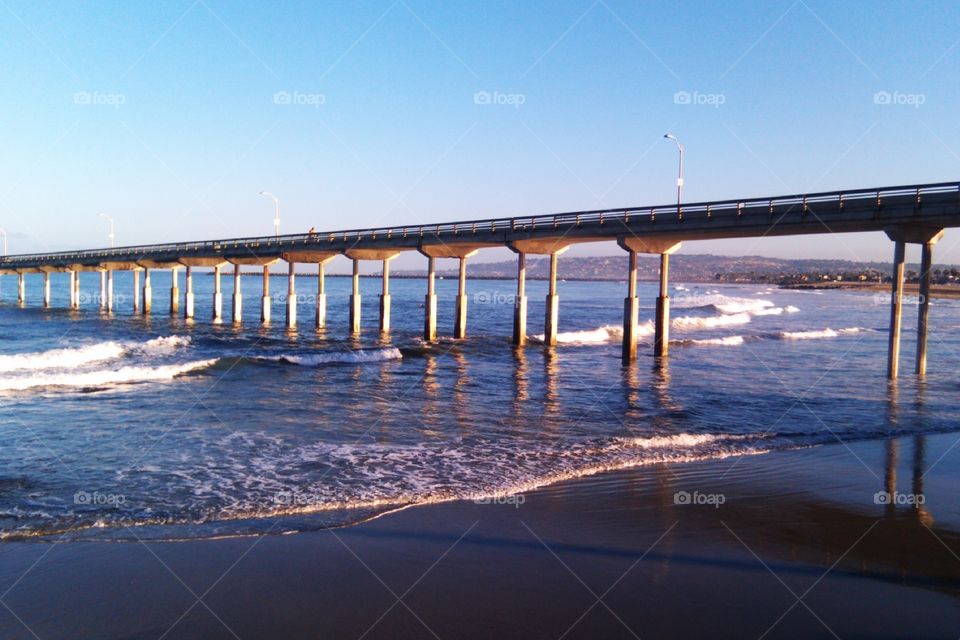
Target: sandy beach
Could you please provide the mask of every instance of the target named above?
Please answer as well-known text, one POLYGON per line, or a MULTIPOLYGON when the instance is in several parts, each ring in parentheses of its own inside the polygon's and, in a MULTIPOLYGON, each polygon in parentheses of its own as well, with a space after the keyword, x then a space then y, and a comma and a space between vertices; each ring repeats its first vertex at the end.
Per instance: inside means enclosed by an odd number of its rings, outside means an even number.
POLYGON ((7 638, 487 638, 491 637, 582 638, 746 637, 955 638, 960 632, 960 511, 951 490, 960 475, 960 450, 955 433, 835 445, 702 462, 644 467, 557 484, 498 504, 451 503, 409 508, 357 526, 311 533, 167 543, 89 543, 17 542, 0 545, 0 636, 7 638), (884 490, 896 492, 890 505, 875 496, 884 490))

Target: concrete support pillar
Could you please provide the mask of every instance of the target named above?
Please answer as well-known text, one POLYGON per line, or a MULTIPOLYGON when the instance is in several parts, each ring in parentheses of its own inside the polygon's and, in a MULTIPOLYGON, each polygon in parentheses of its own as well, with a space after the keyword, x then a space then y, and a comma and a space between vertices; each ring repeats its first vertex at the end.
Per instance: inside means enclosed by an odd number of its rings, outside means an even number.
POLYGON ((316 329, 325 329, 326 313, 325 275, 325 266, 322 261, 318 263, 318 278, 316 306, 315 325, 316 329))
POLYGON ((271 319, 271 301, 269 291, 269 279, 270 275, 269 270, 269 265, 264 264, 263 267, 263 278, 261 304, 261 323, 265 325, 270 323, 271 319))
POLYGON ((637 293, 637 252, 629 249, 628 286, 628 294, 624 301, 623 338, 622 349, 622 364, 629 364, 636 359, 637 349, 638 313, 639 307, 637 293))
POLYGON ((99 306, 101 310, 106 308, 106 271, 100 271, 100 297, 99 306))
POLYGON ((50 273, 45 271, 43 274, 43 305, 45 309, 50 307, 50 273))
POLYGON ((669 253, 663 253, 659 256, 661 260, 660 269, 660 288, 656 306, 654 349, 654 356, 659 357, 664 357, 668 355, 669 347, 670 314, 668 289, 669 277, 669 253))
POLYGON ((555 252, 550 254, 549 290, 546 298, 544 343, 550 346, 556 345, 558 328, 559 297, 557 294, 557 272, 558 254, 555 252))
POLYGON ((361 330, 361 297, 359 291, 359 260, 353 258, 352 287, 352 293, 350 297, 350 303, 349 320, 352 334, 359 334, 361 330))
POLYGON ((286 306, 286 327, 289 329, 295 328, 297 323, 297 313, 295 283, 295 262, 288 262, 288 288, 286 306))
POLYGON ((179 297, 178 274, 178 268, 174 266, 171 270, 171 281, 170 300, 169 315, 172 317, 176 317, 179 312, 179 297))
POLYGON ((107 310, 112 312, 113 308, 113 271, 109 270, 107 273, 106 296, 107 302, 107 310))
POLYGON ((79 273, 71 270, 69 273, 69 307, 72 309, 78 308, 79 304, 79 273))
POLYGON ((905 241, 896 241, 893 271, 893 277, 891 297, 891 314, 888 349, 888 379, 896 379, 898 375, 899 365, 900 339, 902 315, 902 302, 904 275, 905 247, 905 241))
POLYGON ((423 339, 428 342, 432 342, 436 340, 437 334, 436 326, 437 318, 437 299, 435 291, 435 257, 428 257, 427 292, 425 298, 424 307, 425 311, 423 339))
POLYGON ((233 286, 232 303, 232 320, 234 324, 238 324, 242 323, 242 303, 241 282, 240 265, 235 263, 234 268, 233 286))
POLYGON ((18 304, 23 305, 25 304, 25 278, 23 273, 18 273, 18 304))
POLYGON ((391 300, 389 292, 389 260, 382 260, 382 292, 380 298, 380 308, 379 325, 381 333, 385 333, 390 331, 390 306, 391 300))
POLYGON ((214 323, 220 323, 222 320, 222 302, 221 279, 221 267, 218 265, 214 267, 214 287, 213 300, 212 319, 214 323))
POLYGON ((150 315, 152 311, 152 295, 151 276, 150 269, 144 268, 144 275, 143 298, 143 315, 150 315))
POLYGON ((525 346, 527 337, 526 333, 527 299, 525 293, 526 259, 526 253, 518 253, 518 260, 517 291, 514 303, 513 334, 513 344, 516 346, 525 346))
POLYGON ((192 266, 186 266, 185 275, 185 288, 184 311, 184 319, 192 319, 194 316, 194 300, 193 281, 192 266))
POLYGON ((136 316, 140 309, 140 275, 138 270, 132 270, 133 286, 132 296, 133 300, 133 312, 136 316))
POLYGON ((464 339, 466 335, 467 309, 466 284, 466 257, 459 257, 459 270, 458 293, 456 300, 454 335, 454 339, 464 339))
POLYGON ((917 334, 916 367, 915 372, 922 377, 926 374, 929 307, 932 272, 932 255, 933 243, 927 242, 922 245, 922 252, 919 294, 920 298, 919 303, 917 334))

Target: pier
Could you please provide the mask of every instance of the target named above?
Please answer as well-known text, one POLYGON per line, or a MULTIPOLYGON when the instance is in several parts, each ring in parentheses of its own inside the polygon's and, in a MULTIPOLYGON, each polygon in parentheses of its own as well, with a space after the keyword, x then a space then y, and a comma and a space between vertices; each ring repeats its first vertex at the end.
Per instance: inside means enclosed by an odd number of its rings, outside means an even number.
POLYGON ((18 275, 18 303, 26 302, 25 273, 43 273, 43 305, 50 307, 50 274, 65 273, 69 279, 71 309, 80 307, 79 271, 100 272, 100 309, 113 310, 113 271, 134 271, 133 310, 144 315, 153 313, 152 271, 170 271, 169 314, 180 315, 179 270, 185 267, 184 318, 194 318, 193 268, 212 268, 214 275, 212 323, 222 322, 221 269, 233 265, 232 323, 242 324, 242 298, 239 287, 241 266, 257 266, 263 269, 260 323, 271 323, 270 267, 281 260, 287 263, 288 290, 284 324, 292 331, 298 326, 295 273, 296 264, 316 264, 318 271, 317 305, 314 326, 321 330, 326 324, 325 264, 339 255, 352 260, 352 292, 349 303, 350 331, 361 332, 360 261, 378 261, 383 265, 378 330, 390 332, 391 297, 389 291, 390 261, 407 250, 421 253, 427 260, 423 339, 437 340, 435 259, 452 258, 460 260, 453 338, 467 339, 468 300, 467 293, 468 260, 484 248, 507 247, 517 254, 517 294, 514 307, 512 343, 518 347, 526 345, 526 255, 549 255, 550 267, 545 309, 544 344, 555 345, 561 316, 556 273, 561 256, 573 243, 614 242, 630 255, 624 308, 622 358, 625 365, 637 360, 638 299, 636 281, 637 253, 660 256, 660 281, 655 314, 654 357, 668 358, 670 317, 669 258, 688 240, 863 232, 884 232, 894 244, 887 376, 895 380, 899 370, 905 252, 907 243, 921 245, 922 259, 915 373, 926 374, 932 253, 945 228, 960 227, 960 183, 950 182, 657 206, 646 206, 458 222, 121 247, 6 256, 0 259, 0 274, 18 275))

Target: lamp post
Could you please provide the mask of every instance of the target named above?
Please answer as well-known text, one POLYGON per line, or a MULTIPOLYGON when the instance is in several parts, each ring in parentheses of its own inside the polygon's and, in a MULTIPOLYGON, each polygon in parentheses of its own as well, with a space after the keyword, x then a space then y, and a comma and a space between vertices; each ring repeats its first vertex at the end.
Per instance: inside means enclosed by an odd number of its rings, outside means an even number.
POLYGON ((109 237, 111 244, 111 248, 115 247, 114 221, 110 216, 104 213, 100 213, 99 217, 103 218, 108 221, 109 225, 109 237))
POLYGON ((275 213, 273 222, 275 229, 275 236, 278 237, 279 235, 279 227, 280 223, 279 210, 279 201, 277 197, 271 193, 266 191, 260 191, 259 194, 266 196, 272 199, 274 203, 275 207, 275 213))
POLYGON ((5 229, 1 228, 0 229, 0 235, 2 235, 3 241, 3 255, 6 256, 7 254, 7 233, 5 229))
POLYGON ((677 190, 677 209, 678 219, 682 221, 682 215, 680 209, 682 199, 683 179, 683 146, 680 142, 677 137, 669 133, 667 133, 662 137, 673 140, 676 144, 678 149, 679 162, 678 167, 677 190))

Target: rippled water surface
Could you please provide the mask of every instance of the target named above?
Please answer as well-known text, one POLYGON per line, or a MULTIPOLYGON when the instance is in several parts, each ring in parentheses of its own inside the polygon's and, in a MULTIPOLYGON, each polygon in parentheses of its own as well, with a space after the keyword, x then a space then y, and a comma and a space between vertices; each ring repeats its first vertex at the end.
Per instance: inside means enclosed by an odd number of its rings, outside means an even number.
MULTIPOLYGON (((673 345, 668 367, 655 366, 650 346, 655 287, 641 284, 642 341, 636 366, 621 368, 619 340, 624 283, 561 282, 560 344, 552 350, 535 343, 543 318, 544 282, 528 282, 531 345, 519 352, 510 346, 513 282, 471 280, 467 341, 420 342, 424 280, 392 280, 394 332, 384 340, 376 331, 379 280, 362 280, 365 333, 354 341, 347 337, 348 278, 327 278, 329 328, 319 335, 312 327, 314 278, 298 278, 300 330, 284 331, 282 296, 274 296, 274 326, 259 328, 259 276, 243 278, 246 323, 240 329, 230 324, 230 279, 225 279, 224 324, 210 324, 212 279, 198 274, 195 323, 168 317, 167 273, 154 274, 154 314, 148 319, 130 316, 130 274, 116 275, 117 311, 106 317, 86 297, 98 290, 97 274, 83 274, 84 306, 78 313, 67 310, 66 274, 53 274, 54 309, 39 308, 40 276, 28 276, 28 306, 16 307, 14 277, 2 278, 0 300, 0 536, 8 538, 69 532, 69 538, 175 538, 289 531, 353 523, 408 504, 503 495, 602 470, 908 433, 947 431, 960 429, 957 372, 960 361, 960 303, 936 300, 932 309, 930 373, 922 385, 912 376, 915 306, 905 308, 903 379, 892 389, 884 378, 889 307, 886 294, 788 291, 756 286, 677 285, 672 293, 673 345)), ((456 282, 438 281, 440 333, 451 334, 456 282)))

